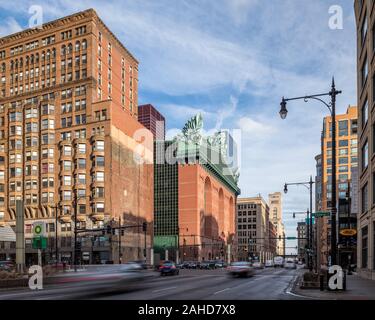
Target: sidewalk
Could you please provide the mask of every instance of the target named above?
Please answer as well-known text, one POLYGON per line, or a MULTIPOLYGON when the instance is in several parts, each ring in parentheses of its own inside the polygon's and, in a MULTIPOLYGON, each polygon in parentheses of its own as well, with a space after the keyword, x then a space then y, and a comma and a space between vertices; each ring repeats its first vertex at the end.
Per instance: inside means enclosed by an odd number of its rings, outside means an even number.
POLYGON ((302 280, 302 276, 305 270, 301 270, 294 287, 292 290, 293 293, 308 298, 320 300, 375 300, 375 281, 361 278, 356 274, 351 275, 347 275, 347 291, 321 291, 318 289, 301 289, 300 287, 302 280))

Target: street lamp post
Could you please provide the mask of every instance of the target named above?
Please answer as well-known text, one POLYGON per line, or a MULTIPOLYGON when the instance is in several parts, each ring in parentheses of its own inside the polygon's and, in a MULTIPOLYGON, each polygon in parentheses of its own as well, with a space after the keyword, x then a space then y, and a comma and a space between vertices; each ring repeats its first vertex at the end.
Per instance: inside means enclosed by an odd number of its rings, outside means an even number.
POLYGON ((312 192, 313 184, 316 183, 312 180, 312 176, 310 176, 310 180, 307 182, 289 183, 285 183, 284 188, 284 193, 288 193, 288 189, 287 186, 290 185, 302 185, 309 189, 310 199, 310 210, 307 210, 307 218, 309 222, 309 224, 307 230, 308 246, 309 250, 308 259, 308 265, 311 272, 313 268, 312 258, 311 255, 311 251, 313 247, 312 234, 312 221, 313 221, 312 217, 313 213, 312 208, 312 192))
POLYGON ((286 118, 288 111, 286 107, 287 101, 298 100, 303 100, 306 102, 311 99, 317 100, 323 103, 329 110, 331 115, 332 121, 332 186, 331 209, 331 265, 335 265, 337 257, 337 238, 336 231, 337 233, 336 220, 337 209, 336 184, 336 109, 336 96, 343 92, 336 90, 334 78, 333 78, 330 92, 326 93, 306 96, 287 99, 283 97, 282 99, 280 112, 279 113, 282 119, 286 118), (321 99, 321 97, 325 96, 330 96, 331 100, 330 104, 321 99))

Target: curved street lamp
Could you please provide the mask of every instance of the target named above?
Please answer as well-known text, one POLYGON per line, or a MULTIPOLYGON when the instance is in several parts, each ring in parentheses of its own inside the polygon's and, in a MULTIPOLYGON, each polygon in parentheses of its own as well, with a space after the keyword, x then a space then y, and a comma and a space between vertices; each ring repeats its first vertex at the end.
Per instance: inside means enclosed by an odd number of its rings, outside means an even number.
MULTIPOLYGON (((337 230, 336 223, 337 206, 336 173, 336 109, 335 111, 336 103, 336 96, 342 93, 342 91, 336 90, 334 78, 332 78, 331 90, 327 93, 306 96, 287 99, 283 97, 280 105, 281 107, 279 112, 281 119, 285 120, 288 112, 286 107, 287 101, 298 100, 303 100, 307 102, 311 99, 317 100, 324 104, 329 110, 332 118, 332 186, 331 209, 331 222, 332 226, 331 235, 331 265, 335 265, 337 259, 336 255, 337 249, 337 238, 336 234, 337 230), (331 99, 330 103, 328 103, 321 99, 321 97, 330 95, 331 99)), ((284 192, 287 191, 284 187, 284 192)))

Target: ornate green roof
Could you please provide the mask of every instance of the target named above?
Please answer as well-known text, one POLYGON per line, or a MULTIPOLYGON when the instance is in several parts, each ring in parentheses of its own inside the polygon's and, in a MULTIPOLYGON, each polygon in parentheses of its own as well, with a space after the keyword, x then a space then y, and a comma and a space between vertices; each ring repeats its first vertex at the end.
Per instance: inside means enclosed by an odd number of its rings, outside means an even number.
POLYGON ((212 173, 237 195, 240 194, 240 190, 238 186, 239 172, 238 168, 234 168, 228 164, 227 152, 228 150, 228 145, 227 141, 229 133, 224 131, 218 131, 210 136, 203 136, 201 132, 203 125, 203 119, 201 114, 197 114, 186 123, 181 133, 174 138, 174 141, 177 147, 176 154, 177 161, 181 164, 190 164, 199 163, 212 173))

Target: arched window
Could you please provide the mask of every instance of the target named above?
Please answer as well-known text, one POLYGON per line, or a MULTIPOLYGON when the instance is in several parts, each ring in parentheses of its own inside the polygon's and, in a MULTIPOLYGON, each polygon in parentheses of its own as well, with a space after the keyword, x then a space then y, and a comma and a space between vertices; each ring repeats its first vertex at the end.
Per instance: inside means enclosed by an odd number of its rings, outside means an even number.
POLYGON ((39 61, 39 53, 36 53, 35 57, 35 61, 38 65, 39 61))
POLYGON ((71 43, 69 43, 68 47, 67 54, 71 54, 73 50, 73 47, 71 43))
POLYGON ((85 38, 82 42, 82 50, 86 50, 87 48, 87 42, 85 38))
POLYGON ((25 65, 28 66, 29 64, 29 56, 26 56, 25 61, 25 65))
POLYGON ((34 57, 33 53, 30 57, 30 63, 33 64, 34 64, 34 57))
POLYGON ((80 49, 80 41, 76 41, 75 46, 75 51, 79 51, 80 49))
POLYGON ((10 69, 13 70, 14 68, 14 62, 15 61, 11 60, 10 65, 10 69))
POLYGON ((52 50, 52 57, 55 58, 56 56, 56 50, 54 47, 52 50))
POLYGON ((23 68, 23 58, 22 57, 20 58, 19 67, 22 68, 23 68))
POLYGON ((4 72, 6 71, 6 65, 3 61, 1 68, 1 71, 4 72))
POLYGON ((64 44, 61 48, 61 55, 66 55, 66 47, 64 44))
POLYGON ((46 55, 46 58, 48 62, 50 59, 50 51, 48 48, 46 55))

